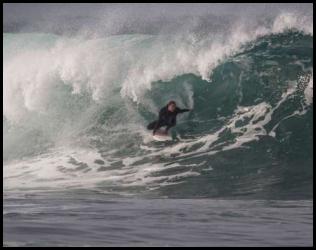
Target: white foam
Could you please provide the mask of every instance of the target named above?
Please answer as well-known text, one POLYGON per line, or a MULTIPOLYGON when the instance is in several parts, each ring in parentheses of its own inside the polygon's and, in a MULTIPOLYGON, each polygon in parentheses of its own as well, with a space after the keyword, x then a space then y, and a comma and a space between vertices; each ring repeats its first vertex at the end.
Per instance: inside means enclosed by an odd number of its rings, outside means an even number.
POLYGON ((283 12, 275 18, 272 28, 273 33, 279 33, 284 31, 285 30, 293 29, 294 28, 302 31, 308 34, 314 35, 313 34, 313 21, 311 16, 303 16, 298 13, 292 12, 283 12))
MULTIPOLYGON (((68 149, 63 147, 41 156, 9 163, 4 165, 4 190, 7 192, 18 190, 29 191, 27 190, 45 191, 49 190, 51 191, 80 188, 90 189, 101 190, 105 187, 110 186, 124 187, 137 186, 151 188, 155 188, 168 185, 172 185, 181 181, 186 177, 200 175, 191 169, 204 163, 198 164, 183 165, 176 162, 172 164, 157 163, 149 162, 142 164, 133 165, 136 161, 144 158, 144 156, 132 158, 128 157, 121 159, 126 167, 114 169, 110 167, 113 160, 110 155, 107 160, 98 153, 91 149, 75 148, 68 149), (158 173, 162 171, 171 169, 177 169, 177 173, 164 175, 158 173), (94 161, 101 158, 103 162, 101 165, 94 161), (179 171, 179 166, 184 167, 179 171), (102 167, 102 171, 97 170, 102 167)), ((127 191, 117 191, 121 194, 127 191)))
POLYGON ((309 81, 304 91, 305 99, 305 101, 307 105, 311 105, 313 102, 313 76, 311 76, 309 81))
MULTIPOLYGON (((26 43, 17 53, 8 53, 4 60, 4 114, 8 119, 19 122, 22 117, 29 116, 31 111, 41 113, 48 113, 54 92, 59 85, 70 85, 73 94, 88 93, 94 101, 98 102, 111 96, 113 89, 119 88, 123 98, 128 97, 137 102, 142 102, 142 97, 154 81, 163 80, 169 80, 176 76, 186 73, 192 73, 200 76, 204 79, 210 81, 212 71, 217 65, 240 49, 242 45, 264 35, 271 33, 278 33, 288 29, 293 28, 312 34, 313 23, 310 16, 304 16, 297 13, 283 12, 275 18, 272 27, 256 23, 252 24, 238 20, 225 30, 200 39, 180 33, 173 36, 159 35, 161 36, 137 35, 114 36, 104 39, 90 39, 92 40, 62 38, 48 36, 50 43, 43 47, 32 43, 28 47, 26 43)), ((23 33, 15 37, 16 44, 23 44, 23 33)), ((5 45, 5 50, 15 50, 15 47, 5 45)), ((188 104, 194 105, 190 96, 188 104)), ((5 43, 12 42, 12 40, 5 39, 5 43)))

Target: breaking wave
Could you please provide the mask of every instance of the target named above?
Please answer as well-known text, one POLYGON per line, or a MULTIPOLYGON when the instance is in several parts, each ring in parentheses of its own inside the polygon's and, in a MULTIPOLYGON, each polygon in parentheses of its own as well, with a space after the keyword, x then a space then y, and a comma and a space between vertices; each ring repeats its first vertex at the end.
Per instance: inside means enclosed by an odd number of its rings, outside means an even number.
POLYGON ((18 190, 45 191, 85 189, 115 195, 152 195, 172 197, 233 197, 237 195, 264 197, 312 197, 313 101, 313 46, 312 21, 284 12, 271 22, 251 27, 238 24, 231 25, 224 33, 221 29, 209 34, 188 33, 148 35, 142 34, 129 34, 90 39, 39 33, 4 33, 4 112, 3 116, 4 132, 4 187, 6 191, 18 190), (181 107, 194 109, 178 117, 178 125, 172 129, 173 140, 169 142, 155 142, 145 126, 156 118, 157 113, 171 98, 181 107))

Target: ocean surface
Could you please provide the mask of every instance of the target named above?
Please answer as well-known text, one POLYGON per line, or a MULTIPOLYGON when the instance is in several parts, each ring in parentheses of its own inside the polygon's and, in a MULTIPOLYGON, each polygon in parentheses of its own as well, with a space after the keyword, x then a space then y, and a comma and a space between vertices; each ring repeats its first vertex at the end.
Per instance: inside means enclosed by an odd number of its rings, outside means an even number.
POLYGON ((174 27, 163 23, 159 32, 121 31, 116 34, 78 32, 70 35, 68 29, 55 32, 47 26, 47 30, 22 30, 3 33, 3 138, 3 192, 4 246, 313 246, 313 28, 312 13, 286 11, 280 8, 279 12, 272 16, 261 10, 260 15, 248 22, 235 16, 204 15, 185 18, 174 27), (177 126, 171 129, 172 141, 162 142, 154 141, 150 131, 146 131, 147 124, 157 118, 158 111, 170 100, 175 100, 180 108, 189 108, 193 111, 178 115, 177 126))
POLYGON ((287 246, 313 246, 313 220, 312 201, 292 201, 242 200, 196 199, 113 199, 93 194, 87 195, 66 193, 62 195, 57 195, 30 195, 26 197, 15 197, 5 198, 4 213, 4 246, 22 246, 26 247, 37 246, 85 246, 142 247, 146 246, 153 247, 160 246, 164 247, 189 246, 193 247, 222 246, 234 247, 287 246))

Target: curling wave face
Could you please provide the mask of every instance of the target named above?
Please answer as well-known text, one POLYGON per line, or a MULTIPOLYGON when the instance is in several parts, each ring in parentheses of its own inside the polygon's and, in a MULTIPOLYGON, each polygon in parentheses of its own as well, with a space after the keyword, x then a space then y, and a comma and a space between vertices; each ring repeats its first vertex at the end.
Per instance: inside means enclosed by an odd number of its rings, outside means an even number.
POLYGON ((84 189, 116 195, 142 195, 176 197, 232 197, 239 195, 261 198, 299 198, 312 196, 313 86, 313 41, 312 28, 295 16, 282 14, 267 26, 248 27, 233 25, 228 32, 217 32, 201 36, 194 36, 187 33, 174 35, 120 35, 94 39, 70 38, 49 34, 4 34, 4 191, 47 191, 84 189), (193 108, 192 112, 184 114, 178 119, 178 125, 172 130, 173 142, 155 142, 145 128, 148 123, 156 118, 157 112, 171 98, 181 107, 193 108))

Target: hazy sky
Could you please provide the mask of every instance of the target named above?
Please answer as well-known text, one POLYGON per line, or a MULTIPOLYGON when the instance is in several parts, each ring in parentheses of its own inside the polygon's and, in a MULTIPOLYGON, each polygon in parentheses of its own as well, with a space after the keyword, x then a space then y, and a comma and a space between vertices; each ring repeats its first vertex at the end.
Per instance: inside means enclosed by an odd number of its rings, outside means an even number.
POLYGON ((120 9, 126 13, 131 13, 157 15, 166 14, 173 15, 194 14, 192 15, 207 13, 218 13, 241 12, 260 11, 275 11, 279 9, 301 10, 312 11, 312 3, 284 3, 278 4, 254 3, 256 4, 240 3, 235 4, 227 3, 198 3, 194 4, 190 3, 140 3, 121 3, 117 4, 113 3, 38 3, 5 3, 3 7, 5 22, 16 19, 20 17, 27 18, 35 18, 47 16, 47 17, 63 15, 75 16, 78 15, 87 15, 87 16, 104 13, 111 11, 116 11, 120 9))
POLYGON ((27 30, 25 31, 48 30, 79 29, 83 26, 101 25, 105 28, 109 28, 112 24, 124 26, 131 25, 136 20, 140 20, 144 23, 156 22, 158 18, 162 22, 172 22, 177 18, 181 16, 200 16, 212 14, 219 16, 242 16, 251 18, 260 15, 272 15, 276 14, 282 10, 287 10, 304 12, 310 15, 313 14, 312 3, 302 4, 257 4, 239 3, 237 4, 223 3, 216 4, 212 3, 175 3, 171 4, 165 3, 138 3, 140 4, 132 3, 73 3, 4 3, 3 8, 4 32, 27 30))

